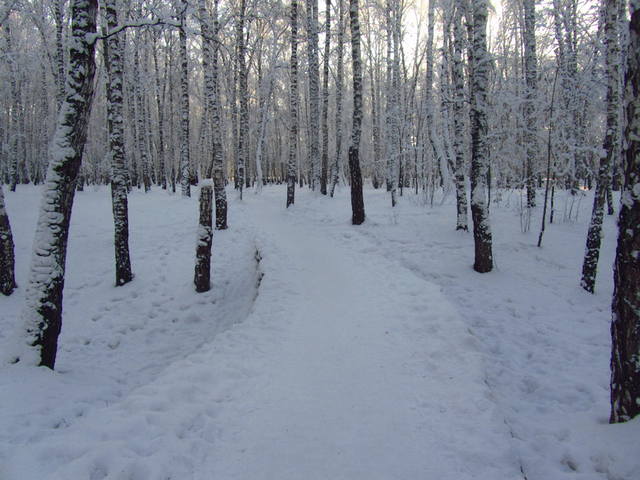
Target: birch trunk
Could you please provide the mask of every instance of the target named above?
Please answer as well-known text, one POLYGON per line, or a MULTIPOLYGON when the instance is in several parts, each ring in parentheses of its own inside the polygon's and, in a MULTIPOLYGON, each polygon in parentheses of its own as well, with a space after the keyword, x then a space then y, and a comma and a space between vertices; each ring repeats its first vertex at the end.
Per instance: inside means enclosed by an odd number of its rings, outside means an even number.
POLYGON ((360 46, 360 28, 358 14, 358 0, 350 0, 350 21, 352 56, 353 86, 353 101, 354 105, 351 144, 349 148, 349 162, 351 186, 352 224, 357 225, 362 224, 365 219, 365 212, 363 199, 362 180, 359 158, 359 148, 361 135, 362 113, 362 70, 360 46))
POLYGON ((340 161, 342 154, 342 124, 343 102, 344 66, 343 60, 344 54, 344 36, 345 30, 344 21, 343 4, 344 0, 337 0, 338 4, 338 24, 337 45, 336 90, 336 117, 335 124, 336 130, 335 151, 331 177, 332 175, 330 194, 333 198, 339 178, 340 170, 340 161))
POLYGON ((468 231, 467 200, 465 176, 465 131, 463 118, 465 109, 464 74, 462 57, 464 41, 462 26, 464 7, 463 0, 456 0, 453 22, 453 54, 452 71, 454 94, 454 102, 453 106, 454 114, 453 122, 454 132, 453 146, 455 158, 454 171, 454 178, 456 193, 456 230, 468 231))
POLYGON ((630 7, 629 45, 625 95, 626 111, 625 151, 623 155, 625 178, 618 224, 619 231, 616 255, 614 266, 614 286, 611 333, 612 337, 611 373, 611 407, 610 422, 615 423, 627 421, 640 414, 640 300, 638 294, 640 290, 640 258, 637 254, 640 250, 640 0, 631 0, 630 7))
POLYGON ((68 233, 77 177, 85 144, 89 117, 93 95, 93 83, 95 71, 94 46, 92 40, 96 31, 97 0, 73 0, 71 7, 71 38, 69 54, 69 63, 66 79, 66 95, 58 117, 56 131, 50 148, 48 173, 41 203, 27 288, 25 296, 26 300, 22 316, 25 325, 27 349, 20 360, 26 362, 54 368, 57 350, 57 342, 62 322, 62 304, 68 233))
POLYGON ((475 254, 474 269, 481 274, 491 271, 493 266, 492 251, 492 237, 489 220, 487 185, 487 175, 489 163, 489 155, 487 139, 488 132, 487 111, 487 87, 490 62, 487 52, 486 34, 487 16, 487 0, 472 0, 473 18, 472 31, 473 35, 472 52, 471 118, 472 153, 471 176, 471 209, 474 228, 474 236, 475 254))
POLYGON ((616 132, 619 128, 618 117, 620 96, 618 74, 619 76, 619 62, 618 23, 617 19, 618 9, 618 0, 604 0, 605 8, 605 44, 606 48, 605 61, 607 88, 607 107, 606 130, 603 145, 604 154, 600 159, 599 169, 590 224, 587 236, 585 255, 582 270, 581 286, 588 292, 593 293, 595 288, 595 283, 602 236, 602 227, 606 192, 611 183, 611 165, 616 152, 616 144, 615 140, 616 132))
POLYGON ((2 182, 0 182, 0 293, 9 296, 16 287, 15 276, 15 267, 14 244, 9 219, 5 206, 3 189, 2 188, 2 182))
MULTIPOLYGON (((123 121, 123 46, 119 35, 113 35, 106 40, 104 47, 104 55, 107 74, 107 121, 111 159, 111 191, 114 226, 115 268, 116 285, 121 286, 132 280, 132 275, 128 241, 128 224, 127 173, 125 159, 124 130, 123 121)), ((118 27, 117 6, 117 0, 105 0, 105 14, 107 25, 107 33, 118 27)))
POLYGON ((329 68, 330 46, 330 32, 331 18, 330 14, 331 4, 331 0, 326 0, 325 23, 325 36, 324 53, 323 76, 322 99, 322 152, 321 163, 320 186, 320 190, 323 195, 327 195, 328 154, 329 144, 328 110, 329 106, 329 68))
POLYGON ((194 283, 197 292, 204 292, 210 290, 211 251, 213 234, 212 225, 212 188, 210 184, 203 184, 200 189, 199 206, 199 224, 197 233, 196 256, 196 261, 194 277, 194 283))
POLYGON ((244 185, 249 185, 249 180, 246 174, 249 146, 249 123, 248 100, 248 74, 246 64, 246 49, 244 35, 244 28, 246 17, 246 0, 240 0, 240 6, 236 26, 237 58, 238 64, 238 89, 240 105, 240 112, 238 138, 238 183, 240 195, 240 199, 242 199, 244 185))
POLYGON ((537 86, 537 65, 535 31, 535 0, 524 0, 524 40, 525 74, 526 92, 524 108, 524 112, 526 128, 525 138, 526 152, 525 168, 527 197, 527 208, 535 207, 536 202, 535 197, 535 188, 534 163, 538 155, 536 128, 535 105, 537 86))
POLYGON ((181 193, 183 197, 190 197, 190 147, 189 143, 190 131, 189 108, 189 91, 188 68, 187 43, 186 20, 187 0, 181 0, 179 39, 180 79, 180 89, 181 93, 180 102, 180 162, 181 184, 181 193))
POLYGON ((207 109, 211 117, 211 170, 213 175, 216 210, 216 229, 221 230, 227 228, 227 204, 224 180, 224 164, 222 140, 222 133, 218 92, 218 32, 219 28, 218 15, 218 0, 214 0, 214 9, 213 22, 205 0, 199 0, 199 10, 203 47, 203 66, 205 89, 204 95, 207 109), (213 24, 213 32, 209 26, 213 24))
POLYGON ((297 42, 297 11, 298 5, 296 0, 291 0, 291 7, 290 21, 291 27, 291 46, 290 69, 290 86, 289 109, 290 122, 289 129, 289 154, 287 168, 287 193, 286 208, 294 204, 297 163, 298 133, 298 77, 297 42))
POLYGON ((306 0, 307 18, 307 50, 309 69, 308 79, 309 85, 309 126, 310 130, 309 141, 309 150, 311 166, 311 176, 310 183, 313 191, 320 185, 320 149, 318 132, 320 132, 320 105, 319 98, 320 84, 318 50, 318 0, 306 0))

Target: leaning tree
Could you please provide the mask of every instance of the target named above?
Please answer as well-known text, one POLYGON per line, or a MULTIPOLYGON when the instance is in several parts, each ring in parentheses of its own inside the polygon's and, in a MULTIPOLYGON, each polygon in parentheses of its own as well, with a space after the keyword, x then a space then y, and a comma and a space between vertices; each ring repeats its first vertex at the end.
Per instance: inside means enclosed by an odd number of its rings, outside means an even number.
POLYGON ((611 407, 610 423, 614 423, 627 421, 640 413, 640 294, 640 229, 640 0, 632 0, 630 4, 631 16, 629 31, 628 69, 626 79, 626 111, 627 127, 625 133, 625 179, 619 216, 619 234, 614 269, 614 290, 612 306, 611 407))

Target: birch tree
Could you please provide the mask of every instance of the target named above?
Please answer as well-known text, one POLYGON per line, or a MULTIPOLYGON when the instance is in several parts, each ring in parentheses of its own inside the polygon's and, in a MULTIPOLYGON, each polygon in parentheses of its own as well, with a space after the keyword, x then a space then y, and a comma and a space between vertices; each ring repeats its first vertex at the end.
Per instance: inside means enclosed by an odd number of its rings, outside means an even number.
POLYGON ((246 0, 240 0, 239 9, 236 20, 236 50, 238 70, 238 90, 240 106, 239 113, 238 147, 238 161, 237 166, 239 191, 241 200, 243 193, 243 188, 245 184, 249 185, 249 180, 246 173, 248 160, 249 142, 248 77, 248 73, 246 63, 246 47, 245 43, 244 32, 246 17, 246 0))
POLYGON ((627 127, 625 133, 624 171, 625 178, 618 224, 619 231, 614 268, 614 286, 611 333, 612 337, 611 373, 611 406, 610 423, 626 422, 640 413, 640 298, 638 294, 640 290, 640 258, 637 254, 640 250, 640 0, 631 0, 630 5, 629 44, 625 94, 627 127))
POLYGON ((474 270, 480 273, 485 273, 491 271, 493 266, 492 249, 492 238, 489 220, 489 214, 487 198, 487 174, 489 162, 487 111, 487 99, 488 77, 490 61, 487 51, 486 35, 487 15, 487 0, 472 0, 471 4, 472 12, 472 36, 471 55, 472 59, 471 72, 471 126, 472 148, 471 177, 471 209, 474 228, 474 239, 475 251, 474 270))
POLYGON ((307 49, 308 63, 309 117, 309 127, 310 131, 309 140, 309 156, 311 167, 311 177, 310 181, 312 189, 318 188, 320 184, 320 146, 318 132, 320 132, 320 107, 319 100, 320 86, 318 44, 318 0, 306 0, 307 20, 307 49))
POLYGON ((343 90, 344 78, 344 66, 343 62, 344 54, 344 35, 345 31, 343 5, 345 0, 336 0, 338 4, 338 13, 337 22, 338 26, 337 39, 337 52, 336 83, 335 87, 336 93, 335 144, 335 150, 331 172, 331 180, 330 197, 334 196, 336 186, 339 180, 340 164, 342 153, 342 137, 343 90))
MULTIPOLYGON (((111 159, 111 185, 112 207, 114 223, 115 271, 116 285, 121 286, 132 280, 132 276, 128 239, 128 224, 127 173, 125 159, 124 128, 123 119, 123 58, 124 52, 120 35, 112 34, 104 43, 104 59, 107 72, 107 121, 111 159)), ((113 33, 118 25, 117 0, 105 0, 105 14, 107 26, 107 35, 113 33)))
POLYGON ((536 128, 535 105, 537 86, 537 64, 535 30, 535 0, 524 0, 524 40, 525 74, 526 91, 524 107, 525 125, 526 162, 525 169, 527 197, 527 208, 531 208, 535 206, 535 188, 534 163, 538 155, 536 128))
POLYGON ((180 90, 181 94, 180 101, 180 163, 181 185, 181 193, 183 197, 190 197, 190 142, 189 97, 188 60, 187 47, 186 16, 188 5, 187 0, 181 0, 179 15, 180 26, 179 31, 180 84, 180 90))
POLYGON ((323 74, 322 97, 322 153, 321 162, 320 185, 320 190, 323 195, 327 194, 328 157, 329 141, 329 128, 328 121, 329 99, 329 71, 331 27, 331 0, 326 0, 325 21, 325 36, 324 53, 323 74))
POLYGON ((290 17, 291 33, 290 79, 289 112, 289 151, 287 169, 287 193, 286 208, 294 204, 297 161, 298 137, 298 81, 297 38, 297 13, 298 5, 296 0, 292 0, 290 17))
POLYGON ((357 225, 362 224, 365 219, 365 213, 363 197, 362 177, 359 158, 359 148, 361 135, 362 117, 362 70, 360 46, 360 29, 358 13, 358 0, 350 0, 350 21, 352 56, 353 94, 353 116, 351 142, 349 149, 349 163, 351 186, 352 224, 357 225))
POLYGON ((199 0, 199 11, 203 48, 202 59, 205 90, 204 97, 211 120, 212 137, 211 142, 211 167, 214 183, 214 193, 216 209, 216 229, 227 229, 227 203, 225 187, 223 150, 218 85, 218 37, 219 31, 218 8, 218 0, 214 0, 214 11, 212 19, 206 4, 206 0, 199 0))
POLYGON ((456 230, 468 231, 467 200, 465 181, 465 132, 463 115, 465 110, 464 74, 462 57, 464 41, 462 24, 464 9, 464 0, 456 0, 453 21, 453 35, 452 76, 454 92, 453 114, 454 131, 453 148, 455 157, 454 172, 454 178, 456 193, 456 230))
POLYGON ((15 276, 15 266, 14 245, 11 228, 8 215, 5 206, 4 194, 1 181, 0 184, 0 293, 6 295, 10 295, 16 287, 15 276))
POLYGON ((54 368, 57 350, 57 343, 62 323, 62 303, 68 233, 76 183, 86 139, 88 121, 93 95, 93 83, 95 71, 94 46, 96 26, 97 0, 71 0, 71 40, 69 44, 69 63, 66 76, 65 100, 62 105, 50 151, 47 178, 41 202, 22 317, 25 327, 27 349, 19 360, 26 362, 54 368))
POLYGON ((619 88, 619 37, 617 29, 618 0, 604 0, 605 24, 605 44, 606 48, 605 63, 607 90, 606 105, 607 111, 605 135, 603 145, 603 154, 600 158, 598 176, 590 224, 587 236, 585 255, 582 270, 581 286, 590 293, 594 293, 596 275, 602 237, 602 227, 606 192, 611 183, 611 165, 616 153, 616 132, 619 128, 618 119, 620 97, 619 88))

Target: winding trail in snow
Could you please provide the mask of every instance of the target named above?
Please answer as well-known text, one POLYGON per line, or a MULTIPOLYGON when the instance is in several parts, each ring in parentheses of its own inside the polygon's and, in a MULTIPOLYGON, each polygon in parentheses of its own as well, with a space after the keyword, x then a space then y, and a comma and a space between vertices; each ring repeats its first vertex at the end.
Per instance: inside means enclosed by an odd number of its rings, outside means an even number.
MULTIPOLYGON (((348 224, 327 226, 299 206, 285 210, 280 190, 268 189, 259 196, 247 195, 242 203, 233 202, 230 231, 219 233, 213 247, 237 237, 221 273, 214 263, 214 287, 211 294, 195 295, 188 280, 155 287, 152 264, 145 265, 136 282, 114 293, 105 285, 105 293, 117 295, 103 319, 89 323, 97 328, 103 321, 115 322, 123 315, 122 345, 104 358, 119 361, 117 371, 129 372, 133 379, 97 406, 95 393, 89 393, 86 408, 77 402, 65 406, 66 381, 76 397, 87 395, 84 374, 79 375, 74 364, 95 354, 90 345, 75 350, 68 374, 26 370, 29 385, 50 385, 55 393, 52 419, 71 409, 75 414, 54 425, 31 429, 26 418, 20 442, 1 452, 0 479, 185 480, 426 480, 521 480, 522 475, 511 435, 484 379, 483 355, 463 319, 435 284, 384 256, 382 248, 372 241, 362 242, 355 227, 348 224), (254 287, 247 285, 246 263, 236 256, 246 253, 255 233, 262 277, 254 303, 232 308, 254 287), (138 313, 148 310, 146 318, 131 315, 126 291, 147 300, 138 313), (139 333, 155 331, 138 352, 135 348, 139 333), (143 358, 161 347, 166 364, 143 358), (140 357, 154 366, 153 374, 141 373, 140 357), (175 338, 190 325, 197 327, 188 338, 175 338), (132 332, 129 325, 137 319, 140 329, 132 332), (233 313, 247 316, 237 322, 233 313), (127 357, 119 351, 131 347, 127 357)), ((163 256, 161 273, 168 280, 191 277, 191 263, 181 271, 193 252, 190 245, 187 253, 168 252, 163 256)), ((179 202, 175 229, 188 223, 191 204, 179 202)), ((149 223, 158 226, 158 217, 149 217, 149 223)), ((308 197, 313 203, 326 199, 308 197)))
POLYGON ((277 321, 286 322, 281 343, 264 358, 262 387, 254 391, 242 418, 224 417, 219 440, 204 469, 226 479, 414 479, 421 478, 458 479, 521 479, 518 463, 511 450, 509 434, 485 384, 473 338, 437 286, 371 252, 365 255, 335 242, 319 226, 296 215, 295 208, 284 211, 277 197, 264 197, 250 200, 246 211, 259 233, 259 243, 265 265, 261 290, 252 315, 267 313, 274 298, 280 307, 277 321))

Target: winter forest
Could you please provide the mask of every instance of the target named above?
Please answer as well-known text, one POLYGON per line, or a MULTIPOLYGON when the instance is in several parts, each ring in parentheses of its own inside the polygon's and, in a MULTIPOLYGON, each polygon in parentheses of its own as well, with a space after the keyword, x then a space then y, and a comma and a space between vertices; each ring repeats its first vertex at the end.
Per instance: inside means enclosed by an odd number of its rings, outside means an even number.
POLYGON ((640 476, 640 45, 640 0, 3 0, 0 9, 0 480, 328 479, 637 480, 640 476))

